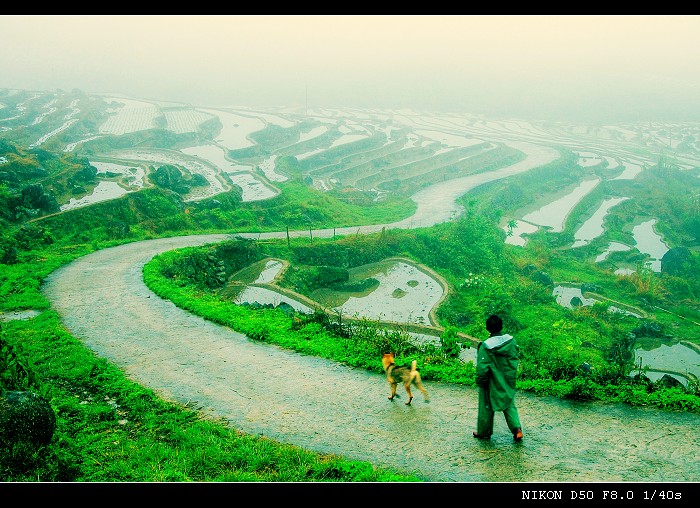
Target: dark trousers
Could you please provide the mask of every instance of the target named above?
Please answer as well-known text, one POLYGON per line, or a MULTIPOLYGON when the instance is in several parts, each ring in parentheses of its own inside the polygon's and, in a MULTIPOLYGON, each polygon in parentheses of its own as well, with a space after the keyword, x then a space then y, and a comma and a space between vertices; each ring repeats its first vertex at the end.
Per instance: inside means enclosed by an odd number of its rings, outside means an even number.
MULTIPOLYGON (((495 413, 491 407, 488 387, 482 387, 478 386, 478 404, 477 427, 477 434, 484 437, 491 436, 493 432, 494 418, 495 413)), ((514 398, 510 405, 503 412, 508 427, 513 434, 517 429, 521 429, 521 425, 517 408, 514 398)))

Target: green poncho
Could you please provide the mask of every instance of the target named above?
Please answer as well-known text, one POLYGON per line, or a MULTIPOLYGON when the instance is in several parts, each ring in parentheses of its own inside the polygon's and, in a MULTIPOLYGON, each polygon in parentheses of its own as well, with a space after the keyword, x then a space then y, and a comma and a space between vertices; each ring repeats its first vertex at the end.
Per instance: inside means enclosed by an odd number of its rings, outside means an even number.
POLYGON ((476 384, 483 387, 488 387, 490 402, 493 411, 503 411, 512 404, 516 391, 515 387, 520 350, 515 339, 509 333, 490 337, 480 344, 477 352, 476 375, 476 384))

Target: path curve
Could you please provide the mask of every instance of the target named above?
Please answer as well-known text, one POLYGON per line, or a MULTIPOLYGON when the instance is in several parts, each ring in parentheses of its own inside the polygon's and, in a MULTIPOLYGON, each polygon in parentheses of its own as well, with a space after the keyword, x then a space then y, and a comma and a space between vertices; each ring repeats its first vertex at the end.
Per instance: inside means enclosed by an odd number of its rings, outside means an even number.
MULTIPOLYGON (((226 419, 232 426, 248 434, 261 435, 323 453, 330 453, 418 474, 427 481, 454 482, 596 482, 699 481, 700 473, 696 443, 700 415, 636 408, 619 404, 581 403, 518 393, 518 401, 525 437, 521 443, 514 443, 501 414, 496 417, 495 434, 490 442, 475 440, 471 435, 476 419, 477 398, 475 389, 426 381, 432 402, 425 404, 419 395, 408 408, 401 400, 388 401, 388 386, 382 376, 323 359, 288 351, 272 345, 251 341, 246 336, 193 315, 156 296, 142 281, 142 268, 154 255, 177 248, 223 241, 231 235, 196 235, 143 241, 97 251, 56 270, 46 278, 41 288, 69 331, 93 351, 122 369, 129 378, 150 388, 164 398, 196 408, 213 417, 226 419)), ((355 232, 356 227, 343 232, 327 230, 325 234, 355 232)), ((268 237, 283 237, 284 233, 266 233, 268 237)), ((431 209, 430 202, 418 209, 431 209)))

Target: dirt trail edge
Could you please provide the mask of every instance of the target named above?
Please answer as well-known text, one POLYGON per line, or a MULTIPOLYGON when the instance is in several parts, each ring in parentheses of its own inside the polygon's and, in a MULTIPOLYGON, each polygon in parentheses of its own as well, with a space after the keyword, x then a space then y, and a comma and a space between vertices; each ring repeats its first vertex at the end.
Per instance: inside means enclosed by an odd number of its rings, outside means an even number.
MULTIPOLYGON (((700 482, 697 442, 700 415, 628 407, 620 404, 580 403, 518 392, 517 399, 525 437, 521 443, 514 443, 501 414, 496 416, 495 434, 489 442, 472 438, 476 419, 477 397, 475 389, 426 381, 432 402, 425 404, 419 393, 411 406, 404 406, 405 397, 389 402, 387 384, 383 376, 345 366, 329 360, 306 356, 254 341, 241 334, 199 318, 154 295, 143 283, 142 268, 155 254, 176 248, 222 241, 231 235, 196 235, 145 241, 109 248, 84 256, 50 274, 41 287, 69 331, 97 354, 121 368, 129 378, 156 391, 162 398, 195 407, 214 418, 223 418, 242 432, 265 436, 313 450, 416 473, 428 482, 700 482)), ((424 226, 447 219, 455 212, 453 198, 482 183, 540 165, 553 156, 540 146, 534 148, 544 154, 500 171, 464 179, 461 189, 451 180, 449 189, 435 185, 435 194, 423 191, 416 217, 387 227, 424 226)), ((351 230, 379 230, 383 226, 368 226, 351 230)), ((281 236, 285 233, 270 233, 248 237, 281 236)), ((336 234, 333 229, 320 234, 336 234)))

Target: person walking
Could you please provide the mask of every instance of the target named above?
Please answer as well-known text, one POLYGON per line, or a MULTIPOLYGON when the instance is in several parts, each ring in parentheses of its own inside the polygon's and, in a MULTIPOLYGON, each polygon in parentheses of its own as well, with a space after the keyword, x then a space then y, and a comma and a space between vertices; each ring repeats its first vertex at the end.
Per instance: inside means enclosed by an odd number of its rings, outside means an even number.
POLYGON ((517 368, 520 357, 520 349, 513 335, 502 333, 503 323, 501 318, 495 314, 488 317, 486 321, 486 328, 490 335, 488 339, 480 343, 477 350, 476 375, 476 382, 478 389, 478 401, 477 430, 472 434, 476 438, 489 440, 493 432, 494 416, 496 412, 503 412, 508 427, 512 433, 515 441, 521 441, 523 436, 519 414, 515 402, 517 368))

